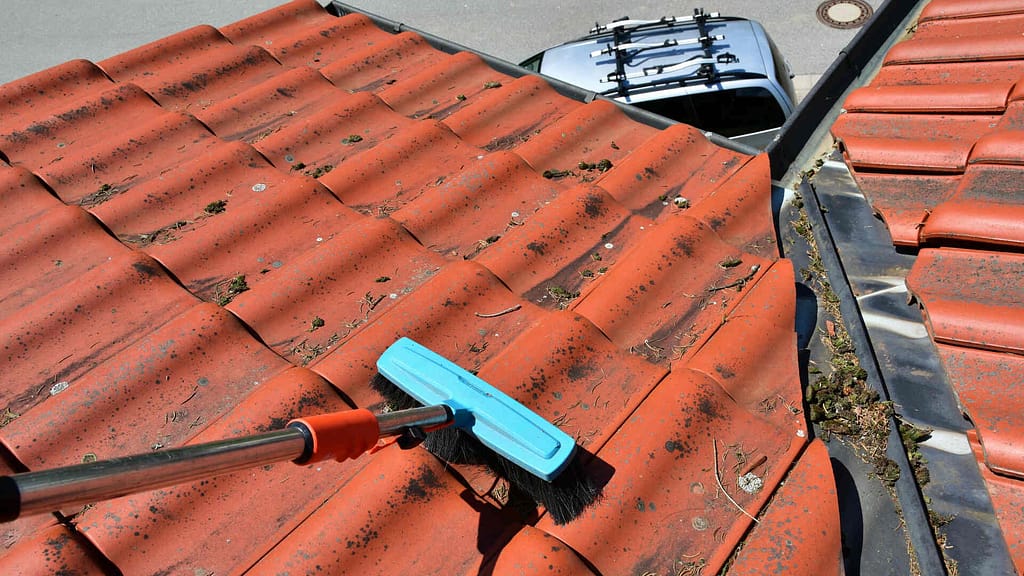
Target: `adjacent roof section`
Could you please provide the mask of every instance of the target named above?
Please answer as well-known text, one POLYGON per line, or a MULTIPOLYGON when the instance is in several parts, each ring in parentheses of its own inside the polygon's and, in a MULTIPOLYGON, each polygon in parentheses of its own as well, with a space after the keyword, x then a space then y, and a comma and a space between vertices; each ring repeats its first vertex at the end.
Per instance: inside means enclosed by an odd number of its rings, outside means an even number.
POLYGON ((833 130, 862 190, 889 228, 895 244, 921 249, 906 283, 921 304, 934 342, 964 409, 976 427, 975 448, 1018 570, 1024 571, 1024 528, 1018 503, 1024 498, 1024 430, 1019 419, 1024 410, 1021 376, 1024 372, 1024 260, 1019 252, 1024 246, 1024 81, 1024 9, 1019 2, 1000 0, 977 3, 935 0, 924 9, 912 37, 892 47, 872 84, 851 93, 833 130))
POLYGON ((698 131, 680 124, 663 129, 636 122, 606 100, 585 104, 562 95, 537 77, 502 74, 472 52, 445 53, 413 33, 388 34, 361 15, 333 16, 311 1, 300 0, 221 29, 198 27, 96 64, 77 60, 0 87, 0 332, 5 370, 0 399, 4 466, 34 470, 278 428, 291 417, 363 406, 380 409, 384 400, 370 387, 376 358, 400 336, 411 336, 502 389, 575 436, 605 497, 580 516, 561 523, 481 469, 444 464, 424 450, 388 450, 355 461, 300 467, 285 463, 65 511, 59 522, 28 518, 5 526, 4 565, 87 573, 114 567, 124 573, 308 573, 462 573, 713 573, 730 563, 784 562, 793 574, 839 573, 837 510, 828 456, 818 443, 808 444, 796 358, 793 266, 777 257, 766 156, 750 157, 712 144, 698 131))

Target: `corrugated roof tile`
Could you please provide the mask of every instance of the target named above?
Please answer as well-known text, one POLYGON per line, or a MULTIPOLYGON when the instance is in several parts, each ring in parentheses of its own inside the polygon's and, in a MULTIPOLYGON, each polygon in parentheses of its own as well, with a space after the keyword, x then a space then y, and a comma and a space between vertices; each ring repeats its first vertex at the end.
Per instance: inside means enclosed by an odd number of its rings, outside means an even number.
POLYGON ((1024 12, 1019 2, 1000 0, 967 3, 950 0, 934 0, 925 7, 914 35, 892 47, 872 85, 852 93, 844 107, 849 111, 832 126, 861 189, 888 226, 894 243, 920 249, 906 284, 920 305, 948 378, 976 429, 970 432, 1002 531, 1018 569, 1023 566, 1021 548, 1024 523, 1015 504, 1024 470, 1020 452, 1022 430, 1017 421, 1024 408, 1017 383, 1024 343, 1024 298, 1019 281, 1024 275, 1024 260, 1018 250, 1024 243, 1021 177, 1022 79, 1024 75, 1024 40, 1020 33, 1024 12))
POLYGON ((328 500, 253 567, 256 572, 273 573, 301 571, 317 565, 324 571, 366 574, 387 574, 422 571, 449 574, 469 574, 480 569, 488 556, 494 555, 519 527, 514 516, 473 495, 445 469, 445 465, 422 450, 407 452, 386 450, 375 455, 366 465, 364 478, 375 478, 373 482, 363 480, 349 484, 328 500), (438 548, 438 542, 449 543, 441 554, 438 548))
POLYGON ((560 286, 568 292, 575 292, 612 269, 622 253, 621 246, 635 245, 644 234, 644 228, 653 224, 649 219, 632 215, 599 186, 581 184, 559 194, 541 209, 524 221, 517 219, 507 232, 486 245, 473 259, 489 268, 516 293, 544 298, 551 287, 560 286))
POLYGON ((970 160, 970 164, 987 164, 1024 165, 1024 131, 1016 130, 1000 130, 982 135, 975 144, 972 150, 970 160))
POLYGON ((204 109, 191 112, 198 118, 214 133, 227 140, 242 140, 251 144, 256 143, 292 121, 295 117, 313 114, 325 103, 344 94, 313 68, 297 67, 283 72, 224 100, 217 101, 204 109))
POLYGON ((1001 120, 999 115, 903 115, 868 113, 842 114, 831 129, 842 144, 845 155, 855 170, 892 170, 931 173, 961 173, 966 166, 971 149, 976 141, 1001 120), (919 138, 923 134, 929 134, 927 139, 919 138))
POLYGON ((963 346, 1016 353, 1024 353, 1024 310, 1020 307, 1024 299, 1024 285, 1006 280, 1024 277, 1024 255, 952 248, 922 250, 907 280, 908 288, 922 304, 934 339, 939 342, 963 346))
POLYGON ((966 171, 955 193, 943 202, 935 206, 920 227, 919 239, 922 244, 939 244, 945 242, 965 242, 997 245, 1011 248, 1024 246, 1024 195, 1020 195, 1020 183, 1024 174, 1024 166, 1003 166, 987 164, 972 164, 966 171))
POLYGON ((964 19, 1013 14, 1022 12, 1021 5, 1014 0, 983 0, 966 3, 955 0, 932 0, 922 11, 918 21, 922 23, 938 20, 953 19, 964 19))
POLYGON ((843 107, 847 112, 910 113, 949 113, 1000 114, 1005 111, 1008 98, 1015 85, 1013 81, 1002 82, 970 83, 955 85, 872 86, 855 89, 847 98, 843 107))
POLYGON ((347 56, 331 62, 320 68, 320 72, 339 88, 355 91, 368 91, 377 93, 398 82, 414 77, 423 69, 432 67, 447 59, 447 55, 430 47, 428 43, 419 35, 408 32, 402 32, 379 39, 375 38, 371 41, 344 43, 355 45, 347 56))
POLYGON ((729 569, 738 574, 782 574, 814 576, 834 575, 841 576, 844 572, 832 556, 839 545, 842 536, 841 529, 834 516, 824 512, 839 505, 832 473, 832 466, 826 446, 818 439, 808 445, 805 455, 797 464, 776 495, 771 507, 752 532, 729 569), (822 546, 821 541, 826 541, 830 545, 822 546))
MULTIPOLYGON (((341 463, 327 461, 308 468, 281 463, 95 504, 80 517, 76 526, 93 543, 125 573, 144 573, 156 566, 177 566, 179 570, 221 573, 237 571, 249 566, 307 518, 321 503, 354 479, 370 459, 341 463), (253 502, 258 502, 259 522, 243 522, 238 519, 254 513, 253 502)), ((289 368, 256 386, 230 411, 195 434, 189 444, 279 429, 291 418, 347 409, 348 405, 328 383, 307 369, 289 368)), ((206 386, 186 403, 171 403, 179 412, 194 404, 215 400, 206 386)), ((191 361, 182 356, 170 361, 177 370, 191 370, 191 361)), ((217 354, 211 360, 229 362, 233 359, 217 354)))
MULTIPOLYGON (((356 329, 395 305, 407 294, 413 292, 442 266, 443 258, 422 249, 410 235, 391 221, 384 219, 328 220, 321 217, 314 221, 325 224, 323 231, 312 230, 302 242, 307 250, 285 261, 273 260, 257 264, 272 269, 263 277, 256 275, 250 290, 236 296, 228 307, 254 329, 268 345, 297 365, 307 365, 336 344, 345 342, 356 329), (323 321, 322 327, 314 327, 316 317, 323 321)), ((347 211, 342 205, 334 208, 347 211)), ((293 233, 299 229, 291 227, 293 233)))
POLYGON ((1001 474, 1024 479, 1024 452, 1017 439, 1024 435, 1024 422, 1020 421, 1019 408, 1024 402, 1024 356, 939 344, 938 350, 945 369, 955 386, 957 394, 967 414, 975 425, 985 463, 988 468, 1001 474))
POLYGON ((163 110, 135 85, 123 84, 105 91, 91 93, 81 100, 67 103, 65 111, 56 113, 49 109, 41 111, 41 115, 27 119, 29 124, 9 127, 0 149, 11 163, 31 170, 66 202, 93 206, 197 154, 212 143, 208 130, 193 117, 163 110))
POLYGON ((656 133, 656 129, 631 120, 612 103, 596 99, 587 106, 577 106, 569 110, 547 129, 531 134, 517 146, 515 151, 537 170, 562 170, 579 168, 580 161, 595 165, 606 158, 613 166, 656 133))
POLYGON ((988 35, 992 36, 1011 37, 1019 32, 1024 23, 1024 10, 1018 5, 1016 11, 1012 13, 957 19, 937 19, 920 22, 915 33, 915 38, 922 39, 937 38, 952 38, 965 39, 973 37, 978 38, 988 35))
POLYGON ((480 56, 467 52, 458 52, 448 58, 422 68, 414 75, 392 84, 377 93, 392 109, 401 114, 413 118, 430 118, 442 120, 461 108, 475 102, 488 90, 502 90, 504 85, 512 82, 513 78, 490 67, 480 56))
POLYGON ((551 575, 591 576, 595 573, 565 544, 551 535, 530 526, 525 526, 502 549, 493 567, 493 575, 498 576, 528 576, 551 575))
POLYGON ((93 555, 92 550, 82 542, 73 529, 59 524, 55 524, 34 534, 31 539, 26 539, 11 547, 3 556, 4 568, 12 574, 62 574, 73 575, 102 574, 109 567, 93 555))
POLYGON ((454 173, 433 189, 430 194, 422 194, 389 215, 401 224, 427 248, 454 256, 466 256, 474 253, 491 238, 502 236, 512 228, 530 220, 534 214, 555 198, 566 187, 559 182, 543 178, 527 165, 518 155, 503 150, 480 156, 468 162, 462 170, 454 173))
POLYGON ((253 140, 252 145, 281 170, 290 170, 301 164, 308 170, 319 170, 325 172, 342 163, 345 159, 373 146, 412 124, 411 120, 397 113, 377 96, 367 93, 358 93, 332 99, 307 116, 297 117, 266 135, 253 140))
POLYGON ((106 460, 119 455, 157 450, 163 447, 181 445, 287 366, 285 362, 255 340, 231 314, 212 304, 201 304, 148 333, 113 357, 57 388, 47 388, 42 395, 53 399, 24 412, 0 431, 0 439, 22 463, 33 469, 79 463, 87 453, 106 460))
POLYGON ((1016 82, 1024 73, 1024 62, 1017 60, 1006 60, 1004 61, 969 62, 950 62, 937 66, 928 63, 920 64, 905 64, 883 67, 872 81, 872 85, 882 86, 953 85, 995 82, 1016 82))
POLYGON ((626 207, 650 217, 656 217, 677 197, 681 196, 693 206, 719 184, 742 167, 750 159, 739 153, 712 145, 697 129, 684 125, 674 125, 656 134, 596 182, 626 207))
POLYGON ((312 0, 297 0, 218 29, 234 45, 245 46, 256 46, 266 50, 285 65, 294 67, 305 66, 318 68, 345 57, 360 46, 387 40, 390 35, 372 24, 369 18, 358 16, 341 19, 332 16, 320 5, 312 0))
MULTIPOLYGON (((195 304, 196 300, 163 273, 159 264, 144 255, 121 247, 118 253, 92 269, 74 270, 79 274, 66 284, 72 289, 56 291, 34 300, 0 320, 0 334, 9 380, 2 393, 9 409, 19 414, 31 407, 48 401, 100 363, 115 357, 138 339, 195 304)), ((78 251, 72 249, 70 257, 78 251)))
POLYGON ((718 147, 690 127, 657 128, 634 121, 606 100, 583 104, 558 93, 537 76, 514 78, 471 53, 444 54, 413 33, 390 34, 359 15, 337 18, 303 0, 222 28, 198 27, 93 65, 72 62, 1 88, 0 171, 0 240, 6 247, 0 327, 8 378, 0 393, 7 410, 0 435, 7 460, 30 469, 177 446, 279 428, 291 417, 361 406, 383 409, 386 401, 371 385, 379 355, 400 336, 409 336, 484 378, 576 437, 596 482, 607 482, 605 500, 568 524, 512 493, 507 482, 475 466, 441 462, 423 450, 388 450, 355 461, 300 467, 282 464, 115 499, 68 513, 65 526, 26 522, 10 559, 45 551, 50 531, 73 536, 75 553, 126 573, 173 571, 213 573, 328 570, 379 573, 415 571, 516 574, 542 569, 572 574, 650 566, 676 570, 690 554, 720 568, 753 522, 717 493, 724 489, 752 514, 762 513, 793 463, 807 458, 793 327, 793 268, 776 254, 767 160, 718 147), (747 495, 738 484, 743 466, 762 483, 747 495))
POLYGON ((111 78, 120 83, 132 83, 138 85, 165 109, 184 112, 203 109, 216 101, 222 100, 281 72, 281 66, 273 56, 261 47, 234 46, 214 28, 207 26, 198 26, 189 30, 108 59, 98 64, 111 78))
POLYGON ((980 32, 976 35, 972 35, 969 42, 957 38, 943 37, 923 38, 897 44, 890 50, 884 60, 884 65, 926 64, 941 64, 949 62, 978 62, 1012 60, 1018 60, 1024 57, 1024 38, 1017 34, 986 35, 980 32))
MULTIPOLYGON (((1004 535, 1009 552, 1018 573, 1024 572, 1024 532, 1016 528, 1024 526, 1024 512, 1019 505, 1024 498, 1024 490, 1019 479, 1006 477, 992 472, 987 466, 982 465, 980 469, 987 486, 997 518, 1004 528, 1004 535)), ((976 433, 972 430, 968 432, 971 447, 979 460, 984 460, 976 433)))
POLYGON ((621 261, 607 272, 601 281, 586 291, 572 309, 591 320, 616 343, 654 361, 663 361, 687 350, 690 345, 701 342, 718 328, 724 314, 734 307, 746 284, 758 282, 770 262, 723 242, 712 227, 681 214, 674 223, 651 226, 644 238, 621 257, 621 261), (683 342, 665 341, 668 337, 681 334, 686 336, 683 342))
MULTIPOLYGON (((543 128, 553 121, 561 119, 568 111, 578 108, 577 103, 559 94, 543 80, 535 76, 526 76, 509 82, 507 87, 498 87, 483 92, 469 104, 446 116, 444 123, 463 140, 489 151, 513 149, 530 138, 541 133, 543 128), (541 106, 541 113, 523 113, 529 106, 541 106)), ((459 93, 454 100, 461 101, 459 93)), ((467 101, 468 97, 461 94, 467 101)))
POLYGON ((364 214, 387 215, 444 183, 456 173, 464 169, 468 164, 475 163, 482 154, 481 150, 462 141, 441 123, 433 120, 422 120, 359 155, 359 162, 348 162, 319 177, 319 181, 349 206, 364 214))
POLYGON ((716 573, 753 522, 746 514, 757 514, 804 443, 793 430, 784 433, 737 406, 711 377, 684 369, 673 370, 630 417, 630 425, 623 427, 597 454, 617 472, 604 488, 604 498, 576 522, 556 527, 545 516, 538 525, 576 550, 602 573, 671 572, 687 561, 716 573), (745 492, 737 484, 749 471, 764 484, 745 492), (736 503, 722 496, 723 488, 736 503))
POLYGON ((87 95, 103 91, 115 85, 98 66, 86 60, 73 60, 45 71, 30 75, 16 81, 0 86, 0 127, 0 131, 6 135, 13 126, 29 126, 33 120, 66 112, 68 103, 80 100, 87 95))

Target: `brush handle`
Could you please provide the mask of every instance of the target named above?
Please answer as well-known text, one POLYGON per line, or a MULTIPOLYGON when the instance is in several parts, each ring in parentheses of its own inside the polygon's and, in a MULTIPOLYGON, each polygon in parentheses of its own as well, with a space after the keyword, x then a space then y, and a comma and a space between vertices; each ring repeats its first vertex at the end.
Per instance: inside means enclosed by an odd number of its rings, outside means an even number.
POLYGON ((380 437, 401 434, 412 428, 433 429, 445 426, 453 420, 452 411, 445 406, 432 406, 376 415, 365 409, 352 410, 294 420, 284 429, 251 436, 192 445, 53 469, 0 476, 0 522, 11 521, 23 516, 67 508, 282 461, 306 464, 331 459, 341 461, 358 457, 375 446, 380 437))
POLYGON ((7 522, 16 518, 114 498, 134 493, 299 457, 306 451, 306 438, 300 429, 291 428, 254 436, 209 443, 122 457, 53 469, 0 477, 0 521, 7 522))

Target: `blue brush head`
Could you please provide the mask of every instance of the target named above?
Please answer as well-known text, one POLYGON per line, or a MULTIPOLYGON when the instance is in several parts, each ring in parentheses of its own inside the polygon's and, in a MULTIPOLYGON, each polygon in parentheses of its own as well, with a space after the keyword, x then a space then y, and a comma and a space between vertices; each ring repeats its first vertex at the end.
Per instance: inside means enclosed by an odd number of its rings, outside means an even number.
POLYGON ((455 426, 469 433, 494 452, 538 478, 551 482, 566 468, 574 456, 576 444, 572 437, 504 393, 450 361, 408 338, 401 338, 387 349, 377 361, 378 371, 400 389, 424 405, 448 405, 455 413, 455 426))

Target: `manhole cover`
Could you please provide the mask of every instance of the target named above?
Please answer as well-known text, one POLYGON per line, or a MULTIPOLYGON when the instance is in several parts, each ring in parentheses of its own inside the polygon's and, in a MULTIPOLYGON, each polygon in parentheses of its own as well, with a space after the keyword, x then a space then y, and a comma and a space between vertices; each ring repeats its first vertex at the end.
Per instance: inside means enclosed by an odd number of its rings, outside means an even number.
POLYGON ((827 0, 818 6, 816 13, 818 19, 827 26, 838 29, 849 29, 861 26, 871 17, 873 10, 871 6, 862 0, 827 0))

